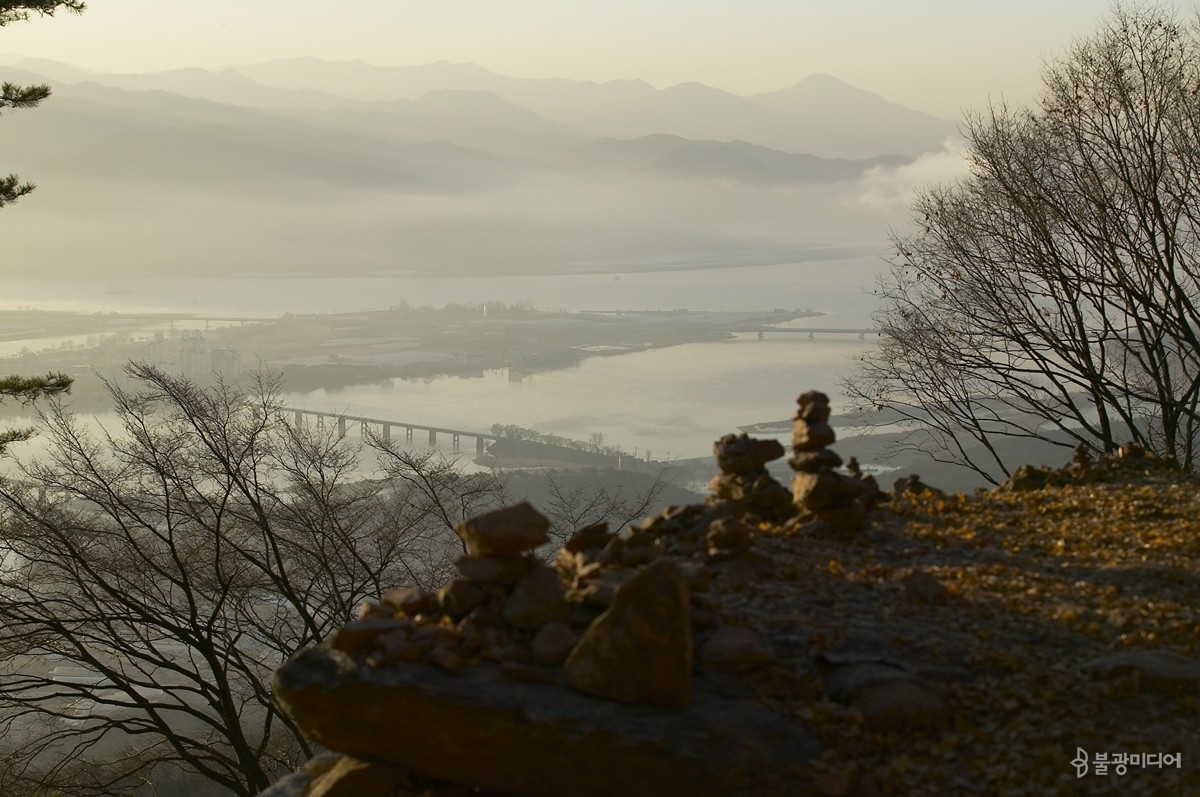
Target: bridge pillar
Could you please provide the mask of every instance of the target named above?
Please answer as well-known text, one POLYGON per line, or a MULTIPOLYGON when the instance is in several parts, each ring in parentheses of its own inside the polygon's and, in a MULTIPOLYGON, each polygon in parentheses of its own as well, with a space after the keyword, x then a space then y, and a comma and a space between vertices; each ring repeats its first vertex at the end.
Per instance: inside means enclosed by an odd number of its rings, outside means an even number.
POLYGON ((428 443, 431 447, 436 445, 437 436, 436 431, 431 429, 428 434, 428 443))
POLYGON ((815 337, 815 333, 811 332, 808 333, 808 339, 812 341, 815 337))
POLYGON ((360 427, 360 436, 364 438, 368 437, 370 428, 370 424, 366 421, 362 421, 360 427))
POLYGON ((391 436, 391 424, 385 423, 382 426, 382 436, 384 440, 390 440, 391 436))
POLYGON ((342 416, 338 416, 338 436, 345 436, 347 424, 346 423, 346 418, 342 416))
POLYGON ((452 437, 452 447, 454 451, 460 450, 460 435, 456 433, 452 437))
POLYGON ((413 439, 413 427, 406 427, 406 441, 411 442, 413 439))
POLYGON ((317 423, 316 424, 318 429, 323 429, 324 427, 325 416, 322 414, 317 414, 316 419, 317 423))
POLYGON ((485 442, 484 438, 480 437, 476 437, 476 455, 482 455, 485 451, 485 442))
POLYGON ((300 411, 296 411, 294 414, 294 423, 296 426, 300 426, 302 422, 303 417, 303 413, 300 411))

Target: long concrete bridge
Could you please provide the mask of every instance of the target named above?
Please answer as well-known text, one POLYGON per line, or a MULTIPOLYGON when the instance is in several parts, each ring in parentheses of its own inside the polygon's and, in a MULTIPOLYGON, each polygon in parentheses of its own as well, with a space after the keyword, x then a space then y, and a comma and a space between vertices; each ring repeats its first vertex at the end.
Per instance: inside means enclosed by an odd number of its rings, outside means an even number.
POLYGON ((476 454, 481 454, 485 452, 486 441, 498 441, 499 437, 489 433, 432 426, 411 422, 382 419, 287 407, 282 407, 278 409, 282 413, 291 413, 297 426, 307 418, 313 418, 318 427, 324 426, 327 420, 336 424, 340 435, 346 434, 350 423, 359 424, 360 433, 365 439, 374 429, 383 440, 391 440, 393 431, 403 429, 405 433, 405 441, 412 442, 417 431, 427 433, 428 446, 433 446, 437 444, 439 434, 450 437, 453 451, 460 451, 462 438, 474 438, 476 454))
POLYGON ((730 330, 736 332, 750 332, 757 333, 760 340, 767 333, 785 333, 794 334, 807 333, 810 339, 814 338, 816 334, 855 334, 862 340, 868 335, 878 335, 879 331, 872 328, 835 328, 813 327, 790 327, 784 328, 768 326, 745 329, 730 330))

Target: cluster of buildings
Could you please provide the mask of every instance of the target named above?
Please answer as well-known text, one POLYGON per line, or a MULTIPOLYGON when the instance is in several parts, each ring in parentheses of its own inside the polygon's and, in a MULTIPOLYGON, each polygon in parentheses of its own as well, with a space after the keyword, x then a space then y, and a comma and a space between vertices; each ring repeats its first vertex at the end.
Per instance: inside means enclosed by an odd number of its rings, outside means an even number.
POLYGON ((188 377, 205 377, 213 375, 232 379, 243 371, 243 356, 237 348, 227 344, 215 344, 206 338, 202 330, 182 330, 175 336, 169 337, 161 332, 156 332, 149 345, 150 350, 147 361, 165 371, 188 377))
POLYGON ((88 340, 87 345, 71 344, 35 352, 26 349, 6 360, 7 365, 0 366, 0 371, 28 375, 43 374, 49 371, 59 371, 74 375, 94 371, 105 377, 119 380, 125 366, 130 360, 145 361, 169 373, 201 380, 215 376, 230 379, 237 377, 244 369, 243 355, 235 346, 216 342, 206 337, 202 330, 188 330, 154 332, 151 340, 132 340, 123 335, 108 335, 88 340))

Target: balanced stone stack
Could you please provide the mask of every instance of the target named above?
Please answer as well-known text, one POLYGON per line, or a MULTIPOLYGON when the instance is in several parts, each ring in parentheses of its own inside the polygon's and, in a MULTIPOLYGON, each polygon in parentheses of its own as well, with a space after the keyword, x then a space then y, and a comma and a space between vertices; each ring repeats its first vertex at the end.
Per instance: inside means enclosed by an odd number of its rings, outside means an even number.
POLYGON ((714 454, 721 472, 708 485, 715 499, 734 502, 747 513, 764 520, 783 520, 793 513, 791 497, 786 489, 767 473, 766 464, 783 456, 786 451, 778 441, 753 439, 744 434, 738 435, 725 435, 714 443, 714 454))
POLYGON ((533 553, 548 540, 549 521, 526 503, 467 520, 456 529, 467 552, 457 563, 459 576, 434 593, 414 588, 395 589, 370 603, 325 646, 300 653, 278 671, 273 680, 274 694, 310 740, 343 754, 338 775, 323 775, 306 797, 364 794, 363 781, 387 794, 410 794, 392 787, 407 772, 480 789, 545 797, 655 797, 666 792, 706 797, 783 797, 796 768, 820 755, 819 745, 800 725, 731 691, 728 680, 773 666, 770 646, 749 629, 724 625, 715 601, 750 550, 750 530, 743 515, 723 506, 671 507, 614 535, 602 523, 576 532, 549 567, 533 553))
POLYGON ((549 521, 526 502, 515 506, 475 517, 456 528, 468 552, 455 563, 460 576, 433 593, 416 588, 398 588, 382 596, 379 604, 364 603, 358 620, 345 625, 330 642, 331 649, 363 656, 365 665, 373 668, 422 661, 455 673, 469 663, 494 662, 522 665, 533 659, 529 635, 561 639, 567 633, 572 611, 557 573, 531 553, 549 540, 549 521))
POLYGON ((532 552, 548 541, 549 521, 526 502, 469 519, 456 529, 468 552, 455 563, 460 576, 433 593, 410 587, 395 589, 361 608, 359 618, 338 630, 329 648, 353 656, 371 670, 424 662, 452 674, 466 667, 497 664, 506 680, 553 684, 560 680, 581 692, 614 701, 678 708, 690 703, 693 650, 688 577, 694 568, 664 558, 666 550, 651 521, 624 538, 608 532, 604 523, 576 533, 559 554, 557 569, 538 560, 532 552))
POLYGON ((814 523, 818 529, 837 534, 847 534, 859 531, 864 527, 866 511, 862 500, 870 489, 865 481, 835 471, 843 462, 836 453, 828 448, 837 438, 829 422, 830 411, 828 395, 817 391, 810 391, 798 396, 798 407, 793 426, 793 454, 788 462, 796 473, 792 485, 792 499, 799 510, 801 523, 814 523))

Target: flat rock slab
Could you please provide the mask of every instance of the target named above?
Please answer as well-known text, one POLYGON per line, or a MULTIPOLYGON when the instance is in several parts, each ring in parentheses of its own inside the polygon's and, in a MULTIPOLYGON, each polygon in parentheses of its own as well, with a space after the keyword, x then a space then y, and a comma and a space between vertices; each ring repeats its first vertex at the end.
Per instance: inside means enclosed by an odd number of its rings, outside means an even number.
POLYGON ((1101 677, 1109 678, 1135 672, 1145 686, 1167 689, 1200 687, 1200 660, 1192 659, 1168 650, 1129 649, 1102 656, 1085 663, 1079 668, 1083 671, 1101 677))
POLYGON ((533 797, 659 797, 672 793, 695 797, 780 797, 797 794, 795 777, 802 767, 821 754, 819 742, 797 723, 748 701, 731 700, 701 693, 683 710, 619 704, 583 695, 562 686, 506 680, 494 667, 471 668, 453 676, 422 664, 373 670, 336 651, 313 649, 300 652, 273 675, 274 694, 310 740, 348 755, 391 762, 421 774, 478 788, 533 797))

